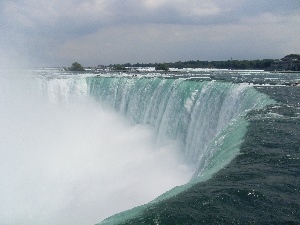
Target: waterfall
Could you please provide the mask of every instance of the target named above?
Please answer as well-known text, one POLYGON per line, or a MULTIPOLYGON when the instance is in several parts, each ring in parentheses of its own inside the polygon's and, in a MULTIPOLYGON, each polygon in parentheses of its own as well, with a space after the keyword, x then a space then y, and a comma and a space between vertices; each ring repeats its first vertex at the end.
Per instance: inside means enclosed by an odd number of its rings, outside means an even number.
MULTIPOLYGON (((139 124, 148 125, 152 127, 156 130, 157 138, 157 142, 161 143, 172 140, 178 142, 181 150, 187 159, 192 163, 197 165, 197 171, 193 178, 203 175, 203 171, 212 166, 211 163, 215 153, 222 150, 222 145, 229 145, 229 140, 232 146, 228 146, 226 151, 232 154, 223 154, 224 158, 221 160, 228 163, 237 153, 247 125, 242 116, 250 110, 262 107, 271 102, 268 97, 258 92, 253 88, 245 84, 236 84, 223 82, 207 81, 194 81, 187 79, 142 78, 98 77, 92 78, 87 78, 89 94, 99 101, 113 108, 124 115, 134 123, 139 124), (229 151, 230 147, 235 150, 229 151)), ((222 167, 226 164, 222 162, 222 167)))
MULTIPOLYGON (((153 199, 150 204, 175 195, 189 188, 192 184, 206 180, 226 165, 238 154, 247 126, 244 116, 249 110, 257 109, 273 102, 265 95, 258 92, 252 87, 247 85, 213 81, 197 81, 186 78, 174 79, 158 77, 118 77, 113 75, 106 77, 68 74, 58 71, 41 70, 36 74, 31 71, 17 71, 16 77, 6 76, 0 77, 0 120, 1 150, 2 158, 0 178, 7 185, 2 190, 0 197, 8 206, 0 209, 6 214, 1 218, 12 222, 27 220, 31 225, 41 213, 40 208, 45 207, 43 218, 47 218, 48 224, 53 224, 53 218, 57 218, 56 224, 66 224, 70 221, 82 224, 79 218, 86 214, 88 209, 93 208, 96 212, 89 218, 97 222, 107 216, 148 202, 153 199), (125 200, 140 191, 141 201, 134 202, 125 200), (101 214, 95 209, 103 207, 107 202, 114 207, 110 211, 100 210, 101 214), (141 165, 143 169, 143 180, 133 181, 140 177, 141 165), (18 194, 22 199, 12 197, 11 190, 18 194), (71 206, 73 198, 77 204, 74 210, 71 206), (73 209, 76 213, 76 217, 71 216, 73 209), (165 184, 172 185, 159 190, 165 184), (123 200, 124 205, 120 204, 119 198, 123 200), (86 189, 90 193, 87 198, 86 189), (113 172, 118 165, 118 171, 113 172), (145 193, 152 194, 150 198, 145 193), (160 193, 165 193, 155 199, 160 193), (35 197, 27 199, 28 195, 35 197)), ((115 223, 136 216, 150 205, 146 204, 107 219, 103 223, 115 223)))

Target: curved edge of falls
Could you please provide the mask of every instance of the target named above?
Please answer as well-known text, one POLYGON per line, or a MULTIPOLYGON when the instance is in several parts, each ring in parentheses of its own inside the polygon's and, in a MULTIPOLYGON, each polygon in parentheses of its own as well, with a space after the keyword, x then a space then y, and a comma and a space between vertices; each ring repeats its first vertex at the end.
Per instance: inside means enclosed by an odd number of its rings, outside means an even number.
POLYGON ((175 188, 163 194, 154 200, 147 204, 115 215, 104 220, 99 224, 118 224, 137 216, 148 207, 164 199, 174 196, 190 187, 194 184, 208 179, 215 173, 224 167, 237 155, 245 133, 247 129, 247 122, 244 117, 250 110, 258 109, 275 102, 269 98, 269 97, 257 91, 252 87, 245 84, 238 84, 210 81, 204 81, 200 82, 183 79, 141 78, 137 79, 112 77, 91 77, 87 79, 89 95, 126 116, 132 123, 137 124, 149 125, 155 129, 157 136, 157 142, 162 143, 170 141, 176 141, 180 147, 184 156, 196 169, 194 175, 189 183, 175 188))

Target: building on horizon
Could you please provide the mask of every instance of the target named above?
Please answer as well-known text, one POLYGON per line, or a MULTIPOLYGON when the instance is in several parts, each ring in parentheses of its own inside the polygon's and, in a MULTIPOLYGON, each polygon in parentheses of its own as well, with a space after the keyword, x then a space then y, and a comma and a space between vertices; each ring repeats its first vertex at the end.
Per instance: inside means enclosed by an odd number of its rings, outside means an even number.
POLYGON ((290 70, 291 71, 300 71, 300 55, 292 54, 290 55, 288 55, 283 58, 279 60, 279 59, 272 62, 271 66, 271 70, 282 71, 290 70))

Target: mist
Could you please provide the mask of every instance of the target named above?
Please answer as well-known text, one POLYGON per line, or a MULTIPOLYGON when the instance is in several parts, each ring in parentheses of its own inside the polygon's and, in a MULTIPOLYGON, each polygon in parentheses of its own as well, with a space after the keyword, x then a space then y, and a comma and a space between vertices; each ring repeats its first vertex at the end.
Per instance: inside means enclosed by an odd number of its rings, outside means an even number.
POLYGON ((154 131, 149 127, 138 125, 133 125, 122 116, 94 101, 87 96, 83 78, 78 78, 78 87, 83 87, 75 93, 67 89, 70 82, 74 82, 75 78, 53 79, 56 85, 49 85, 50 80, 41 82, 39 78, 32 78, 0 76, 0 224, 7 225, 17 224, 32 225, 64 225, 69 224, 78 225, 95 224, 107 217, 122 211, 148 202, 173 187, 186 183, 192 175, 193 169, 184 163, 175 142, 170 141, 163 145, 156 143, 154 131))

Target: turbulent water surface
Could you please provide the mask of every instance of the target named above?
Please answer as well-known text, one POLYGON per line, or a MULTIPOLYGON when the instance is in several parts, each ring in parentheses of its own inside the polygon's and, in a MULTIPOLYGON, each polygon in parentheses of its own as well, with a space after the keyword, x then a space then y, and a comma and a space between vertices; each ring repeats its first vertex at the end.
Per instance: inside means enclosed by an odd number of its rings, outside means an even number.
POLYGON ((150 72, 138 73, 73 74, 54 69, 38 69, 40 70, 1 71, 0 96, 0 152, 1 156, 0 175, 0 224, 94 224, 104 219, 101 224, 244 224, 257 223, 266 224, 287 223, 296 224, 300 222, 299 174, 300 166, 299 120, 300 111, 299 74, 282 74, 257 71, 232 71, 216 70, 182 71, 178 73, 163 74, 150 72))

